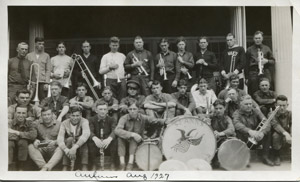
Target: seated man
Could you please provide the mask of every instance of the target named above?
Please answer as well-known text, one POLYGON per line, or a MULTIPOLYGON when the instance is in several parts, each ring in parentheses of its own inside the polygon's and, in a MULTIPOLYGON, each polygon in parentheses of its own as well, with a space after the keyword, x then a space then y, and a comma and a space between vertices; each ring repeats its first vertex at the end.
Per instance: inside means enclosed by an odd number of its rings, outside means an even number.
MULTIPOLYGON (((128 103, 132 98, 137 100, 138 105, 142 105, 145 99, 145 96, 143 95, 139 95, 140 85, 138 81, 132 79, 128 81, 127 82, 127 90, 128 96, 122 99, 119 106, 121 116, 122 115, 124 115, 128 113, 128 103)), ((145 112, 142 107, 141 109, 140 107, 139 112, 143 114, 145 113, 145 112)))
POLYGON ((108 112, 109 116, 114 118, 114 120, 118 121, 118 114, 119 104, 118 100, 113 97, 113 93, 110 87, 108 85, 107 88, 106 86, 102 92, 102 95, 103 97, 96 101, 95 102, 93 106, 93 111, 96 112, 96 107, 99 102, 103 102, 103 101, 107 103, 108 107, 108 112))
POLYGON ((63 156, 63 151, 58 147, 56 139, 60 128, 61 123, 56 121, 50 108, 48 107, 43 107, 41 113, 41 118, 38 123, 37 126, 37 137, 34 142, 34 143, 29 145, 28 147, 29 155, 31 158, 39 168, 42 171, 51 171, 52 168, 60 162, 63 156), (45 159, 49 160, 48 161, 47 163, 45 159))
POLYGON ((270 88, 270 83, 268 79, 266 78, 264 78, 260 80, 259 87, 260 90, 256 91, 253 95, 253 99, 258 103, 262 112, 266 117, 270 111, 271 107, 273 109, 275 108, 276 94, 274 91, 269 90, 270 88))
POLYGON ((57 119, 58 122, 62 122, 63 119, 66 114, 68 113, 69 109, 68 98, 64 96, 61 95, 62 87, 61 83, 58 81, 53 81, 50 83, 51 95, 51 96, 44 99, 42 101, 40 105, 40 107, 46 107, 44 106, 50 107, 52 111, 57 119))
POLYGON ((77 97, 76 95, 74 98, 70 99, 69 104, 70 102, 70 107, 74 106, 78 106, 81 107, 82 111, 82 115, 84 118, 88 118, 91 117, 92 107, 94 103, 94 101, 92 97, 86 95, 87 93, 87 89, 88 89, 86 84, 81 82, 78 82, 76 90, 77 97))
POLYGON ((81 170, 86 171, 88 163, 88 147, 86 143, 90 135, 89 121, 82 117, 82 113, 79 107, 74 106, 70 108, 70 118, 63 121, 60 127, 59 133, 57 138, 57 142, 60 148, 60 149, 64 151, 63 162, 63 171, 67 171, 69 165, 71 171, 74 170, 75 161, 78 157, 81 158, 81 170), (79 149, 79 152, 76 151, 79 149))
POLYGON ((139 111, 139 107, 136 100, 132 99, 127 103, 129 113, 121 117, 117 126, 115 130, 116 135, 119 137, 118 140, 118 154, 120 158, 120 167, 122 171, 124 171, 126 166, 126 170, 128 171, 132 171, 134 159, 134 157, 138 144, 142 141, 145 127, 146 123, 158 123, 158 122, 163 124, 166 121, 163 119, 158 119, 144 115, 138 112, 139 111), (126 145, 126 143, 129 143, 129 160, 127 166, 125 165, 126 145))
POLYGON ((263 154, 262 160, 264 164, 271 166, 275 165, 274 164, 269 158, 269 149, 271 141, 269 140, 271 139, 270 134, 270 123, 266 125, 259 131, 256 130, 257 126, 259 125, 261 121, 266 120, 266 118, 263 114, 262 112, 257 109, 253 108, 252 104, 252 100, 250 95, 246 95, 241 98, 240 109, 234 112, 233 117, 233 122, 236 130, 237 138, 241 139, 242 141, 247 142, 249 137, 253 138, 254 140, 258 142, 258 145, 262 144, 263 146, 263 154))
POLYGON ((187 81, 182 79, 183 80, 179 80, 177 87, 178 92, 173 93, 171 94, 176 101, 176 116, 185 114, 186 115, 191 115, 193 111, 195 108, 195 102, 193 96, 192 97, 191 93, 187 92, 187 81))
MULTIPOLYGON (((238 97, 239 100, 242 96, 246 95, 246 92, 245 91, 238 88, 240 83, 240 80, 238 75, 236 74, 232 74, 229 78, 229 88, 233 88, 237 91, 238 97)), ((228 92, 228 88, 226 89, 227 88, 223 89, 218 95, 218 98, 224 100, 225 100, 228 92)))
POLYGON ((40 108, 34 105, 30 104, 30 91, 29 91, 25 89, 21 90, 18 90, 16 93, 16 102, 18 103, 9 106, 8 109, 8 121, 11 122, 15 117, 16 111, 16 107, 19 106, 23 106, 27 107, 27 117, 32 117, 34 121, 40 118, 41 113, 40 108))
POLYGON ((207 81, 203 78, 201 78, 198 82, 198 86, 199 90, 194 91, 193 90, 192 95, 195 101, 196 108, 195 110, 196 114, 208 114, 212 112, 213 111, 213 107, 212 105, 217 99, 217 98, 213 90, 208 90, 208 85, 207 81))
POLYGON ((93 162, 93 170, 101 170, 101 165, 105 166, 104 165, 104 160, 102 164, 99 162, 101 158, 100 157, 100 150, 103 150, 105 156, 110 154, 111 162, 111 170, 115 171, 115 158, 117 154, 117 142, 114 130, 117 124, 117 120, 109 116, 108 115, 108 107, 106 102, 102 101, 101 102, 97 102, 96 109, 96 113, 98 114, 90 118, 89 119, 89 123, 91 134, 88 143, 89 152, 90 158, 93 162))
MULTIPOLYGON (((162 87, 159 81, 154 81, 152 85, 151 86, 152 94, 147 96, 144 103, 144 107, 146 110, 146 114, 151 117, 158 118, 172 118, 175 116, 175 112, 176 102, 175 100, 170 94, 162 93, 162 87)), ((147 130, 148 134, 146 134, 152 138, 154 138, 160 134, 160 131, 161 127, 157 126, 150 126, 147 130)))
POLYGON ((274 130, 274 132, 272 135, 272 147, 274 151, 274 165, 278 165, 277 166, 281 164, 280 157, 280 149, 286 144, 291 144, 292 137, 291 136, 292 116, 292 112, 288 110, 287 109, 288 105, 288 101, 287 97, 283 95, 279 95, 276 99, 276 106, 279 106, 280 108, 278 112, 275 116, 273 120, 272 119, 271 124, 274 130))
POLYGON ((18 165, 18 170, 22 171, 23 170, 24 170, 26 159, 27 161, 28 153, 28 144, 33 142, 37 135, 37 132, 35 128, 36 126, 34 122, 29 118, 27 118, 27 107, 23 106, 16 106, 15 117, 13 120, 9 121, 8 126, 8 142, 9 146, 8 150, 9 154, 9 170, 16 170, 16 161, 18 165), (16 156, 17 160, 15 161, 14 159, 16 156))

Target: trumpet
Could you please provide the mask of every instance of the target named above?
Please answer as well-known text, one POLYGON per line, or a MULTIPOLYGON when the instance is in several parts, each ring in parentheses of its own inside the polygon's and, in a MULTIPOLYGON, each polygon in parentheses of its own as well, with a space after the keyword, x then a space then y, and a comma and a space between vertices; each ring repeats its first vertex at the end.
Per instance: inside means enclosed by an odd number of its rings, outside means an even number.
POLYGON ((115 72, 115 69, 114 72, 117 76, 117 83, 121 83, 121 81, 118 74, 115 72))
MULTIPOLYGON (((144 71, 144 73, 147 77, 149 75, 143 66, 141 65, 142 66, 138 67, 137 68, 140 74, 142 74, 144 71)), ((138 58, 136 57, 134 53, 132 54, 133 56, 133 61, 134 63, 139 62, 138 58)))
POLYGON ((258 48, 258 65, 259 71, 258 75, 259 75, 263 74, 263 70, 264 66, 262 63, 263 58, 264 60, 264 55, 260 48, 258 48))
MULTIPOLYGON (((36 66, 37 66, 38 71, 37 76, 36 85, 36 89, 34 90, 36 90, 34 99, 32 100, 36 103, 34 104, 37 105, 39 104, 38 92, 39 80, 40 69, 39 71, 39 64, 37 63, 32 63, 30 67, 30 75, 29 82, 27 86, 28 91, 29 90, 33 90, 30 88, 32 87, 32 83, 35 83, 32 81, 32 77, 33 67, 36 66)), ((31 96, 32 98, 32 95, 31 96)))
MULTIPOLYGON (((234 70, 235 66, 236 54, 232 54, 230 68, 229 73, 232 73, 234 70)), ((229 89, 230 85, 230 81, 229 78, 228 78, 226 86, 226 89, 229 89)))
MULTIPOLYGON (((163 75, 164 76, 164 80, 168 80, 167 77, 166 69, 164 65, 161 69, 160 67, 160 75, 163 75)), ((160 55, 160 60, 159 61, 160 63, 164 63, 164 61, 161 55, 162 54, 158 54, 160 55)))
POLYGON ((211 108, 210 102, 209 104, 209 99, 210 98, 206 97, 206 107, 207 105, 206 112, 207 116, 210 112, 211 110, 210 106, 211 108))
MULTIPOLYGON (((69 83, 71 75, 71 74, 75 65, 76 61, 81 70, 83 77, 86 81, 94 96, 98 101, 99 97, 93 87, 97 87, 101 85, 100 84, 95 78, 84 61, 80 55, 73 53, 71 56, 73 60, 74 58, 75 62, 70 73, 68 81, 69 83), (93 85, 92 85, 85 72, 86 70, 88 74, 89 74, 93 82, 93 85)), ((70 85, 67 82, 67 84, 66 86, 70 85)))
MULTIPOLYGON (((188 71, 187 70, 187 75, 189 80, 193 78, 192 77, 188 71)), ((178 53, 178 58, 180 55, 180 57, 184 56, 182 54, 178 53)), ((183 65, 180 67, 185 68, 187 68, 183 65)))
POLYGON ((103 76, 104 84, 103 82, 104 86, 105 88, 107 85, 106 81, 107 79, 107 75, 105 73, 103 76))
MULTIPOLYGON (((278 105, 275 109, 270 115, 267 120, 263 120, 260 122, 255 130, 258 131, 262 131, 266 126, 270 124, 271 120, 274 118, 280 107, 278 105)), ((248 140, 247 145, 250 141, 251 144, 250 149, 254 146, 252 145, 257 145, 257 143, 258 143, 254 137, 249 137, 248 140)))
POLYGON ((49 83, 48 90, 47 97, 51 97, 51 89, 50 84, 52 82, 52 79, 50 79, 50 83, 49 83))

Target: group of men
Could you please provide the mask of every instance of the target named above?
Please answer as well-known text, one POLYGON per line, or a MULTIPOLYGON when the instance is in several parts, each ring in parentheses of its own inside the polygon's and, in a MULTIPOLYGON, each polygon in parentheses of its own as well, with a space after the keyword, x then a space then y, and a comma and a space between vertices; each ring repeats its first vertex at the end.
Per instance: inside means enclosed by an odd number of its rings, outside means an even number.
POLYGON ((98 170, 102 164, 100 159, 102 154, 110 156, 111 170, 115 170, 117 165, 123 170, 132 170, 134 163, 134 155, 139 144, 146 138, 153 138, 161 136, 163 125, 169 124, 170 118, 181 115, 194 115, 211 125, 217 138, 225 138, 233 135, 244 141, 251 137, 263 144, 263 162, 269 166, 280 165, 280 150, 285 143, 291 143, 291 112, 287 110, 288 100, 284 95, 277 96, 275 92, 270 90, 272 78, 269 68, 275 63, 271 50, 263 43, 263 32, 257 31, 254 35, 254 45, 248 48, 246 54, 242 47, 236 45, 234 35, 229 33, 226 37, 228 47, 223 53, 219 62, 213 52, 207 50, 208 37, 199 37, 200 52, 194 55, 186 50, 186 39, 180 36, 176 42, 178 49, 177 54, 169 49, 169 41, 165 38, 161 39, 160 44, 161 52, 154 57, 150 51, 143 49, 144 42, 140 35, 134 38, 134 50, 125 55, 119 52, 120 40, 116 37, 111 37, 109 42, 110 52, 102 56, 101 60, 90 53, 91 45, 87 40, 82 43, 82 53, 80 57, 72 58, 65 54, 66 46, 64 42, 58 42, 57 47, 58 55, 51 58, 44 50, 44 39, 40 37, 35 38, 35 50, 27 55, 28 45, 22 41, 17 48, 18 56, 8 60, 8 83, 9 155, 9 170, 23 170, 28 155, 42 171, 50 170, 62 160, 63 170, 72 170, 79 166, 81 170, 98 170), (280 107, 272 122, 261 131, 255 130, 260 122, 265 120, 276 106, 280 107), (101 83, 94 87, 86 81, 92 78, 101 83), (274 161, 270 160, 269 155, 270 145, 274 154, 274 161), (243 90, 244 86, 243 74, 248 88, 248 94, 243 90), (197 83, 192 80, 193 71, 196 71, 197 83), (87 71, 81 69, 81 61, 85 63, 87 71), (40 101, 32 101, 36 93, 40 101), (129 157, 126 165, 126 151, 129 151, 129 157), (217 87, 224 88, 219 93, 217 87))

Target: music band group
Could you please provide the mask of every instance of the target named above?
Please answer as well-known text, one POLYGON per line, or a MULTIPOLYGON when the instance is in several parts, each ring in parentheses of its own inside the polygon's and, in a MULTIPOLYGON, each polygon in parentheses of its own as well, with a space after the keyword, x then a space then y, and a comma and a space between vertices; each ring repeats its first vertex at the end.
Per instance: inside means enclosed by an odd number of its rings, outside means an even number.
MULTIPOLYGON (((182 115, 192 115, 199 118, 199 122, 203 122, 211 126, 219 146, 229 137, 235 137, 246 143, 249 138, 263 147, 262 158, 263 163, 271 166, 280 164, 280 149, 287 144, 291 144, 291 111, 287 111, 288 101, 286 96, 277 94, 271 90, 272 76, 269 68, 275 64, 275 60, 269 47, 263 44, 263 32, 256 31, 253 38, 254 44, 245 51, 243 47, 236 45, 235 36, 230 33, 226 36, 227 47, 218 61, 213 52, 207 50, 208 38, 203 36, 198 39, 200 51, 194 54, 186 50, 186 41, 184 37, 179 37, 176 42, 178 48, 177 53, 169 50, 169 41, 164 37, 159 44, 161 52, 154 56, 151 52, 143 48, 144 43, 140 35, 134 38, 134 49, 126 55, 119 52, 120 40, 116 37, 111 37, 109 41, 110 52, 102 56, 101 60, 90 53, 91 45, 87 40, 82 43, 82 54, 65 55, 66 47, 65 42, 59 42, 56 49, 58 54, 51 58, 44 50, 44 39, 40 37, 35 38, 35 50, 28 54, 28 44, 22 42, 18 44, 17 51, 18 55, 8 60, 8 91, 9 161, 9 170, 24 170, 29 155, 41 171, 49 171, 62 161, 63 170, 73 170, 79 168, 83 170, 103 170, 104 164, 104 156, 110 155, 110 170, 114 170, 118 167, 122 170, 132 170, 135 160, 135 153, 139 145, 148 138, 156 138, 163 135, 164 126, 169 125, 172 118, 182 115), (244 82, 248 87, 248 95, 244 90, 244 82), (272 154, 273 159, 270 158, 270 149, 272 154), (196 74, 196 78, 191 77, 196 74)), ((213 167, 218 166, 218 160, 213 158, 212 163, 213 167)))

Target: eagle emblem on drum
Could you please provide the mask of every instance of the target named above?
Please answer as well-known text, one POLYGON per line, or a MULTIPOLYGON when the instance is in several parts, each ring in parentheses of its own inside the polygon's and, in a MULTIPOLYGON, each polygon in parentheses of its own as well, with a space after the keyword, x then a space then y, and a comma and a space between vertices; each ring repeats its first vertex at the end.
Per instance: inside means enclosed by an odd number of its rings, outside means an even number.
POLYGON ((186 135, 185 132, 185 131, 181 129, 176 129, 181 132, 181 136, 177 141, 179 142, 172 147, 170 148, 174 149, 175 152, 180 151, 178 152, 184 153, 188 151, 190 146, 191 145, 192 145, 196 146, 200 144, 204 135, 204 134, 202 135, 198 138, 192 138, 191 134, 195 129, 190 130, 186 135))

